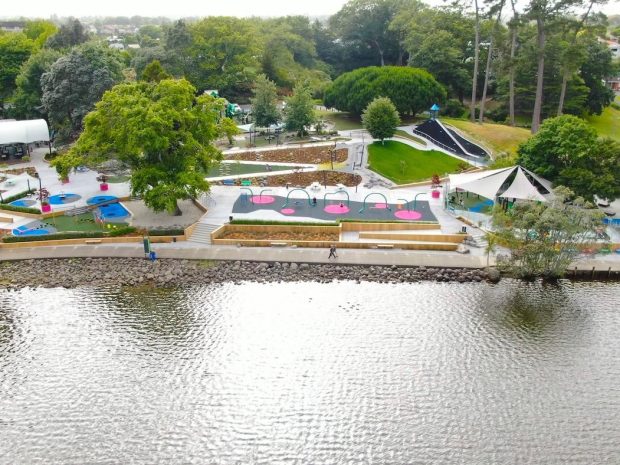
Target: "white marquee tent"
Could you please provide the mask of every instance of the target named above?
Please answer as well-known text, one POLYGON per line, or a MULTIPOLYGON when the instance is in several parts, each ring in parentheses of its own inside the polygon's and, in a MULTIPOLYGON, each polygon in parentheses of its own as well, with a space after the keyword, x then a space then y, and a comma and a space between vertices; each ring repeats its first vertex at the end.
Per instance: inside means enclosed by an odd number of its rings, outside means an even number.
POLYGON ((41 118, 36 120, 12 121, 0 121, 0 145, 22 143, 26 144, 36 142, 49 141, 49 130, 46 121, 41 118))
POLYGON ((545 201, 552 196, 550 182, 541 178, 530 171, 520 166, 478 172, 453 175, 449 175, 449 193, 458 189, 477 194, 492 200, 498 197, 528 200, 545 201))

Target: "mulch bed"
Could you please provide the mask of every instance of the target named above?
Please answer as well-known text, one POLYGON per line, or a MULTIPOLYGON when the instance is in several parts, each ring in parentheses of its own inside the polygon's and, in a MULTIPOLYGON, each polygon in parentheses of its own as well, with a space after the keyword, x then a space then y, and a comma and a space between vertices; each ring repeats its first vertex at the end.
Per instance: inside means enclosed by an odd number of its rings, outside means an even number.
MULTIPOLYGON (((305 187, 315 182, 322 184, 325 182, 329 185, 333 186, 337 184, 342 184, 348 187, 354 187, 362 182, 361 176, 352 174, 332 171, 314 171, 310 172, 302 172, 279 175, 262 177, 248 178, 252 186, 286 187, 287 184, 289 187, 300 186, 305 187)), ((235 180, 235 185, 240 185, 240 180, 235 180)), ((213 184, 222 184, 222 182, 214 182, 213 184)))
POLYGON ((26 167, 24 168, 19 168, 3 170, 0 173, 1 174, 5 174, 20 175, 24 173, 25 172, 27 172, 30 176, 35 177, 36 169, 37 168, 31 167, 26 167))
POLYGON ((301 232, 271 232, 267 231, 261 232, 240 232, 230 231, 219 237, 223 239, 250 240, 280 240, 303 241, 332 241, 337 242, 339 239, 339 233, 327 233, 323 232, 319 233, 301 232))
MULTIPOLYGON (((251 161, 259 161, 285 163, 294 163, 317 164, 327 163, 331 161, 330 149, 334 146, 330 145, 329 146, 309 147, 286 147, 281 149, 277 149, 262 151, 248 151, 228 155, 225 157, 232 160, 251 161)), ((348 149, 344 148, 340 148, 335 151, 335 162, 343 162, 347 160, 348 154, 348 149)))

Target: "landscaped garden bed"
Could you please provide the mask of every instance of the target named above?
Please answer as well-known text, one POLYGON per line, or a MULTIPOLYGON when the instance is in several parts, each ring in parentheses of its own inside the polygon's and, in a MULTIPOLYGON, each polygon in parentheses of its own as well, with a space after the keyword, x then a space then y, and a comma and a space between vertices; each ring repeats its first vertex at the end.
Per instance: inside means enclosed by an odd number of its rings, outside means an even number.
MULTIPOLYGON (((334 145, 324 145, 326 146, 302 147, 284 147, 279 149, 256 151, 248 151, 227 155, 227 158, 233 160, 256 161, 287 163, 319 164, 331 162, 331 151, 334 145)), ((334 162, 338 163, 346 161, 348 156, 348 149, 344 148, 340 148, 335 150, 335 155, 334 162)))
POLYGON ((322 232, 300 231, 271 231, 267 230, 263 231, 226 231, 218 238, 220 239, 253 240, 268 240, 307 241, 332 241, 337 242, 339 239, 339 232, 322 232))
POLYGON ((338 184, 342 184, 348 187, 354 187, 361 182, 361 176, 349 173, 345 173, 333 171, 310 171, 306 172, 300 172, 281 175, 269 176, 264 177, 250 178, 251 185, 256 186, 260 185, 274 187, 295 186, 300 186, 305 187, 315 182, 322 184, 326 183, 331 186, 338 184))

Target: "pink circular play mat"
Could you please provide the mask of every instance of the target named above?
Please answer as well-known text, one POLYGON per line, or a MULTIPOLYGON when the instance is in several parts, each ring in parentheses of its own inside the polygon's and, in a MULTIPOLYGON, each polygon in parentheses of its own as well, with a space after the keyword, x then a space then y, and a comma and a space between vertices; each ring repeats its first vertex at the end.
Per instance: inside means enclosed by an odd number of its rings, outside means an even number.
POLYGON ((325 212, 332 214, 345 214, 349 212, 350 210, 347 206, 343 205, 341 206, 338 204, 334 204, 330 205, 327 205, 324 209, 325 212))
POLYGON ((275 202, 275 198, 272 196, 263 195, 261 196, 252 196, 250 200, 251 200, 252 203, 257 204, 269 204, 275 202))
POLYGON ((417 220, 421 218, 422 214, 419 212, 411 210, 400 210, 396 212, 395 211, 395 216, 400 219, 411 220, 417 220))
POLYGON ((281 208, 281 213, 284 214, 288 215, 296 213, 295 212, 295 210, 291 208, 283 208, 282 210, 281 208))

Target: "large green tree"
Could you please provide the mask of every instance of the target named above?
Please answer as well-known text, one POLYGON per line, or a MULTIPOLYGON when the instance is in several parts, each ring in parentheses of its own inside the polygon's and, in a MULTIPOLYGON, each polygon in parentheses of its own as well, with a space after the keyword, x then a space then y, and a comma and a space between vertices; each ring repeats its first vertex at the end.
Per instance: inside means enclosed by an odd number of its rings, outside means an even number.
POLYGON ((191 67, 185 71, 186 76, 199 90, 218 89, 223 96, 234 97, 240 93, 245 93, 249 91, 260 66, 258 58, 260 49, 256 39, 256 30, 251 23, 246 20, 232 17, 210 17, 193 24, 189 27, 192 37, 192 43, 189 49, 191 61, 191 67))
POLYGON ((400 118, 396 108, 389 98, 382 97, 378 97, 371 102, 364 111, 362 115, 363 126, 368 130, 372 137, 376 139, 380 139, 383 145, 385 139, 393 136, 397 127, 400 123, 400 118))
POLYGON ((306 128, 316 121, 316 117, 310 87, 305 83, 301 83, 295 86, 293 95, 287 100, 287 104, 284 110, 285 121, 287 130, 296 131, 299 137, 307 133, 306 128))
POLYGON ((73 137, 81 128, 83 118, 106 91, 122 80, 122 64, 118 53, 106 47, 88 44, 72 50, 69 54, 58 59, 46 73, 41 77, 42 97, 42 104, 50 119, 51 123, 67 137, 73 137))
POLYGON ((35 48, 35 43, 23 33, 5 33, 0 35, 0 115, 4 107, 4 103, 12 94, 16 88, 15 80, 20 71, 21 66, 29 57, 35 48))
POLYGON ((210 189, 205 177, 211 162, 219 159, 222 155, 211 143, 221 134, 218 124, 219 114, 223 111, 224 101, 207 95, 195 96, 196 90, 187 80, 166 80, 156 83, 141 82, 120 84, 104 94, 102 99, 85 119, 85 128, 74 147, 68 153, 57 158, 55 164, 61 177, 66 176, 70 168, 81 164, 96 165, 107 158, 117 158, 131 167, 131 194, 142 197, 146 205, 155 210, 179 214, 178 200, 196 198, 210 189))
POLYGON ((540 128, 538 133, 520 146, 518 150, 518 163, 555 183, 569 187, 578 195, 591 201, 595 195, 601 198, 615 199, 620 196, 620 144, 610 139, 599 139, 595 130, 583 120, 571 115, 547 119, 540 128))
POLYGON ((267 78, 264 74, 257 77, 253 91, 254 96, 251 100, 252 104, 252 112, 255 124, 259 127, 267 127, 278 122, 280 118, 280 114, 277 105, 277 89, 275 83, 267 78))
POLYGON ((580 248, 588 244, 596 227, 602 224, 602 213, 580 198, 574 199, 571 191, 563 186, 554 190, 554 198, 546 202, 519 202, 506 212, 499 207, 494 210, 493 221, 498 235, 511 251, 510 257, 499 262, 500 267, 518 277, 529 278, 541 276, 551 278, 557 278, 563 276, 571 262, 580 254, 580 248), (572 203, 566 201, 573 197, 572 203))
POLYGON ((435 103, 442 103, 446 97, 446 91, 435 79, 432 75, 425 70, 407 67, 400 67, 387 66, 362 68, 339 76, 326 91, 324 101, 327 106, 360 115, 370 102, 377 97, 388 97, 393 102, 400 114, 415 114, 430 107, 435 103))
POLYGON ((43 74, 49 71, 51 67, 61 56, 60 52, 52 49, 42 49, 32 55, 22 66, 19 74, 16 78, 16 90, 13 99, 13 114, 19 118, 39 118, 46 115, 41 103, 42 94, 41 83, 41 78, 43 74))
POLYGON ((62 25, 56 33, 48 38, 46 42, 46 47, 57 49, 67 49, 71 47, 85 43, 89 39, 89 35, 80 21, 74 18, 70 18, 62 25))
POLYGON ((55 34, 58 30, 55 24, 49 21, 43 20, 30 20, 25 24, 23 32, 29 39, 33 40, 36 46, 40 48, 46 43, 47 39, 55 34))

